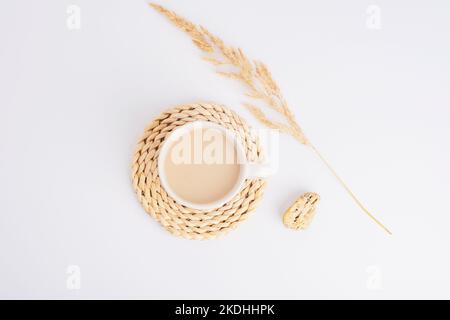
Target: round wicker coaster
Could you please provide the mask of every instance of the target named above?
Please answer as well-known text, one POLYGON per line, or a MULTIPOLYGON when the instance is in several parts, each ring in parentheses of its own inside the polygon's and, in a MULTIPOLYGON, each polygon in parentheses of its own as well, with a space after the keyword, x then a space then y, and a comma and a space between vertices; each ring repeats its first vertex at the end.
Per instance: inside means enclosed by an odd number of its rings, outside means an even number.
POLYGON ((142 137, 139 141, 136 152, 133 159, 132 172, 133 185, 139 200, 147 212, 164 226, 170 233, 190 239, 211 239, 233 229, 253 211, 262 195, 266 182, 262 179, 255 179, 247 180, 240 193, 230 201, 221 207, 211 211, 199 210, 186 207, 178 203, 169 196, 162 187, 159 180, 157 163, 160 148, 166 136, 177 127, 187 123, 199 120, 214 122, 236 132, 245 148, 248 161, 256 161, 262 159, 262 154, 258 139, 250 130, 243 119, 234 112, 222 106, 209 103, 181 105, 162 113, 146 128, 142 137))

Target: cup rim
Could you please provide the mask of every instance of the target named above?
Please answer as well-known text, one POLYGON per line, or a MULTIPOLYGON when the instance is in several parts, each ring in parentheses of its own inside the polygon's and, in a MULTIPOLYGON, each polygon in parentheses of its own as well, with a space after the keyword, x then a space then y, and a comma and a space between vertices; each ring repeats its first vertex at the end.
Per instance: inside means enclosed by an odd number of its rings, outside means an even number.
POLYGON ((248 169, 246 155, 244 148, 239 138, 228 129, 216 123, 202 120, 198 120, 183 125, 176 128, 167 135, 162 143, 158 158, 158 171, 160 182, 162 186, 170 197, 180 204, 193 209, 206 210, 212 210, 220 207, 234 198, 242 188, 248 174, 247 173, 248 169), (190 130, 199 126, 202 128, 214 128, 219 130, 227 136, 227 138, 231 138, 236 147, 237 158, 240 169, 239 177, 232 189, 229 190, 226 195, 219 199, 209 203, 196 203, 182 198, 173 190, 168 182, 164 169, 166 157, 172 142, 183 135, 190 130))

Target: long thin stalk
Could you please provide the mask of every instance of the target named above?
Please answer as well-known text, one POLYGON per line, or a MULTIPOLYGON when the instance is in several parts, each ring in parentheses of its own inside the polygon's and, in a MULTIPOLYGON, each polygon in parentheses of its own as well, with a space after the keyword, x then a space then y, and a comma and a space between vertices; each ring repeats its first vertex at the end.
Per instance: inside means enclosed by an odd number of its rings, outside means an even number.
POLYGON ((337 173, 327 160, 326 160, 316 148, 314 145, 310 144, 309 145, 315 153, 321 160, 326 166, 329 170, 339 182, 349 195, 355 202, 364 212, 367 216, 368 216, 379 226, 386 232, 390 235, 392 235, 392 232, 376 218, 368 210, 356 196, 349 187, 337 173))

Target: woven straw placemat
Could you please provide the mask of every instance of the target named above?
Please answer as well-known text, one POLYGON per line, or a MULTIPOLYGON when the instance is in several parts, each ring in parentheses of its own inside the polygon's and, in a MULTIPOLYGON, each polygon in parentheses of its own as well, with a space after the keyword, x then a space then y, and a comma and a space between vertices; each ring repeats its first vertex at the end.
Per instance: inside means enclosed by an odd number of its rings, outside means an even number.
POLYGON ((234 112, 223 106, 210 103, 193 104, 181 105, 160 114, 145 130, 143 135, 139 141, 133 160, 132 171, 133 186, 139 199, 145 210, 172 234, 190 239, 210 239, 225 233, 234 228, 247 217, 254 210, 264 191, 265 183, 264 179, 252 179, 246 181, 240 193, 230 201, 221 207, 211 211, 188 208, 178 203, 169 196, 161 185, 158 173, 158 157, 160 148, 166 137, 177 127, 198 120, 214 122, 236 132, 246 150, 247 160, 252 162, 262 160, 262 152, 257 136, 253 134, 243 119, 234 112))

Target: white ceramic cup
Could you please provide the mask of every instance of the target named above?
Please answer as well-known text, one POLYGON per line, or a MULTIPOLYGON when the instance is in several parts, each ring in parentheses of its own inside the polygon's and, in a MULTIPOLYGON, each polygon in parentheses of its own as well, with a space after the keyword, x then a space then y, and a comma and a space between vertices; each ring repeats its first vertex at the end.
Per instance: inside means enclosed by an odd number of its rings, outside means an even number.
POLYGON ((158 159, 158 170, 160 181, 162 186, 170 197, 186 207, 202 210, 212 210, 220 207, 236 196, 241 190, 246 179, 259 178, 267 177, 272 171, 268 164, 252 163, 247 161, 245 149, 235 134, 224 127, 215 123, 204 121, 195 121, 174 129, 165 139, 161 147, 158 159), (169 154, 170 148, 174 142, 184 135, 189 133, 192 129, 210 129, 210 128, 219 130, 225 135, 228 140, 233 142, 236 150, 237 161, 240 166, 239 176, 233 188, 225 195, 221 198, 209 203, 195 203, 182 198, 175 193, 169 185, 165 170, 165 162, 166 158, 169 154))

